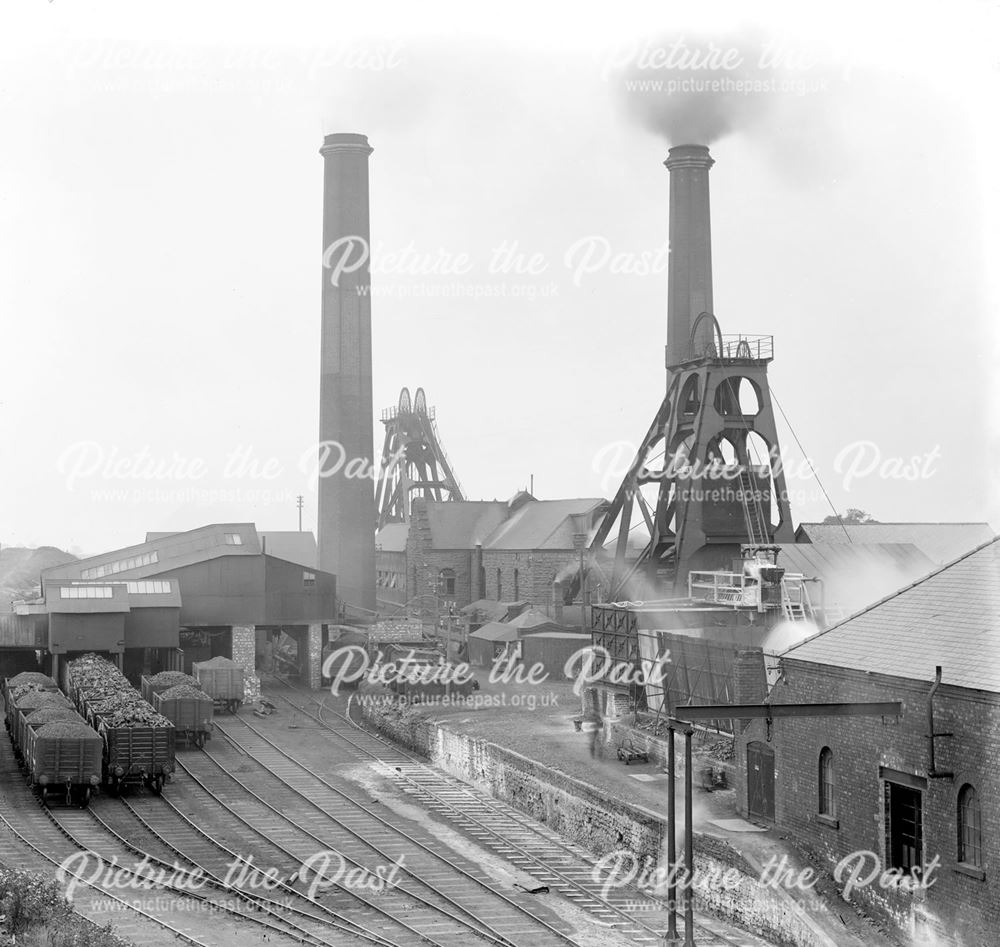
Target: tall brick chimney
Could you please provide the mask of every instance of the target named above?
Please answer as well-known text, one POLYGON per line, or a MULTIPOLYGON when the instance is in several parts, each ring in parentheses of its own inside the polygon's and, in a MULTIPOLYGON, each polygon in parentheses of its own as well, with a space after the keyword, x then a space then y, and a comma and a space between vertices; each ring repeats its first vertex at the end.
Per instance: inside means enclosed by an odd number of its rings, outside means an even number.
MULTIPOLYGON (((670 367, 686 354, 692 328, 700 313, 713 311, 709 185, 708 174, 714 162, 705 145, 679 145, 669 149, 668 158, 664 163, 670 173, 669 221, 668 298, 666 366, 670 367)), ((712 340, 708 326, 703 333, 699 331, 698 345, 712 340)))
POLYGON ((344 133, 327 135, 320 152, 324 159, 323 256, 320 402, 320 443, 329 445, 325 467, 331 471, 343 457, 339 471, 330 476, 320 477, 318 499, 318 568, 338 575, 338 598, 344 603, 375 611, 375 559, 374 536, 376 518, 373 478, 356 476, 357 464, 349 468, 352 461, 377 464, 374 454, 369 250, 370 246, 368 157, 373 152, 365 135, 344 133), (344 476, 348 469, 356 471, 354 477, 344 476))

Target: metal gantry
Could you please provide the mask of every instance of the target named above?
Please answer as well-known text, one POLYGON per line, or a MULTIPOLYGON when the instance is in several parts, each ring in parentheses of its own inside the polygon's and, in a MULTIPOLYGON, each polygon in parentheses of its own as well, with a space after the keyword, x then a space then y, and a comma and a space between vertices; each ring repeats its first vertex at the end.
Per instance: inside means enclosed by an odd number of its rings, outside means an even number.
POLYGON ((742 543, 760 544, 793 541, 792 523, 784 478, 778 458, 778 439, 767 379, 767 366, 774 354, 770 337, 723 336, 714 315, 703 312, 694 325, 688 345, 668 368, 668 390, 591 544, 591 561, 611 561, 608 601, 624 598, 655 598, 669 591, 684 594, 687 573, 692 567, 715 568, 742 543), (634 530, 648 539, 638 556, 626 561, 634 530))
POLYGON ((385 437, 376 490, 377 528, 380 529, 388 523, 409 521, 412 502, 415 497, 437 500, 462 501, 464 495, 442 445, 436 424, 434 407, 428 407, 424 390, 419 387, 412 400, 408 389, 403 387, 397 406, 384 410, 381 419, 385 427, 385 437))

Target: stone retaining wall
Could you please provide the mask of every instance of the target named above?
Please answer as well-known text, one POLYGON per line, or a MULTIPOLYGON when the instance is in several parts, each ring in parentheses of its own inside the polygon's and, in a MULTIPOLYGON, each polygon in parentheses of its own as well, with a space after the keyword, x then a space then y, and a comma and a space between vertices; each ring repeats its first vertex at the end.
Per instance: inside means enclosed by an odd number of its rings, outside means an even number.
MULTIPOLYGON (((641 866, 648 857, 657 865, 666 840, 666 824, 658 814, 635 805, 609 798, 592 786, 497 744, 449 730, 446 726, 428 721, 426 711, 390 702, 360 704, 360 714, 367 723, 386 736, 425 757, 441 769, 474 784, 599 856, 627 849, 641 866)), ((701 879, 717 878, 728 869, 736 869, 727 877, 735 883, 724 887, 707 881, 694 885, 698 908, 791 947, 838 947, 787 891, 763 886, 758 882, 761 868, 719 838, 695 833, 695 875, 701 879)), ((683 840, 678 832, 678 853, 683 852, 683 840)))

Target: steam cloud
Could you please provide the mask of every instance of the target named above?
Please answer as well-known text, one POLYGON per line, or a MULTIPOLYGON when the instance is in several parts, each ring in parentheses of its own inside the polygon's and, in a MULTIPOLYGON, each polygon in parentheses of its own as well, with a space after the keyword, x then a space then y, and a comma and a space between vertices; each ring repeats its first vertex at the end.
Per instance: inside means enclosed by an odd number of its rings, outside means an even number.
POLYGON ((665 139, 670 144, 710 144, 736 131, 751 134, 764 127, 780 133, 803 121, 814 123, 818 104, 815 94, 825 92, 832 83, 847 76, 847 68, 841 64, 839 70, 830 54, 750 30, 734 34, 679 33, 617 50, 606 63, 605 75, 616 83, 624 112, 637 124, 665 139))

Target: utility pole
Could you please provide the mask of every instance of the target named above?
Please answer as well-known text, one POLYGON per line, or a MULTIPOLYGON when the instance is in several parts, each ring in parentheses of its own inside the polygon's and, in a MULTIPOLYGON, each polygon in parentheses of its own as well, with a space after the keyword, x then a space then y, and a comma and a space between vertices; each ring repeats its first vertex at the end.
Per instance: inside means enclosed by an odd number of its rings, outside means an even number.
POLYGON ((298 531, 302 533, 302 517, 304 502, 304 498, 302 495, 298 495, 296 501, 298 512, 298 531))

